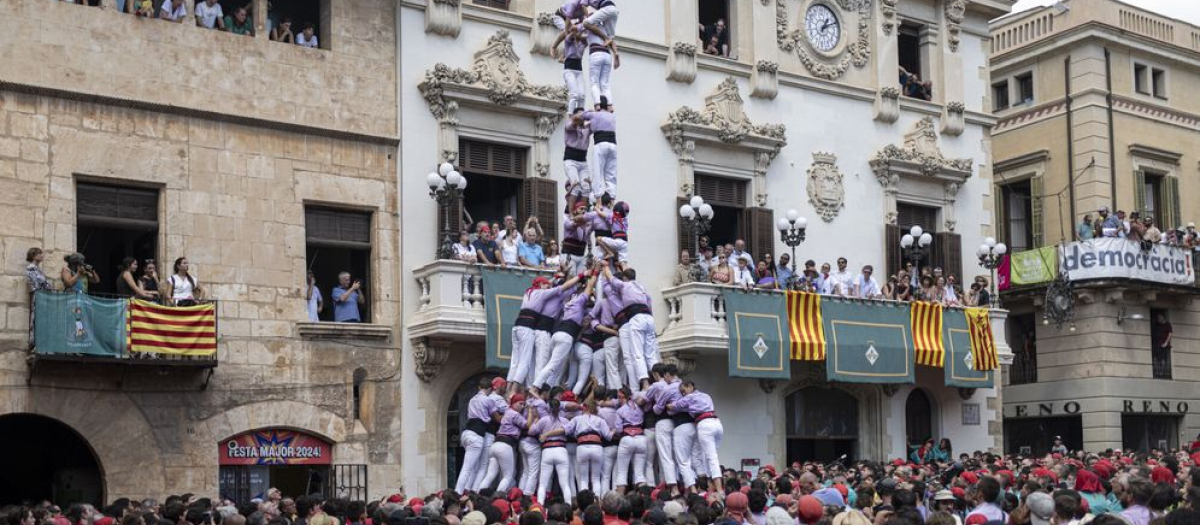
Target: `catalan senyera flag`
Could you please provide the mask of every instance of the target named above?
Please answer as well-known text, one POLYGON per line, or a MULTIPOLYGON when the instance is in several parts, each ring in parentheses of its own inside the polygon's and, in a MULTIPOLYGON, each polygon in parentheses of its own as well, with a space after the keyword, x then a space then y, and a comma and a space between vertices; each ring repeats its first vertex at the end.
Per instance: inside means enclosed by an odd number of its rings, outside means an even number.
POLYGON ((991 325, 989 312, 987 308, 966 308, 965 311, 970 339, 973 369, 977 371, 988 371, 997 369, 999 365, 998 357, 991 325))
POLYGON ((945 359, 945 350, 942 338, 943 325, 941 304, 928 302, 912 302, 911 307, 911 328, 915 352, 915 363, 922 365, 943 368, 945 359))
POLYGON ((211 303, 187 307, 170 307, 133 299, 129 307, 129 350, 133 352, 187 356, 215 356, 217 346, 216 327, 216 305, 211 303))
POLYGON ((791 359, 806 361, 824 361, 826 357, 826 344, 821 312, 820 294, 803 292, 789 291, 786 294, 791 344, 791 359))

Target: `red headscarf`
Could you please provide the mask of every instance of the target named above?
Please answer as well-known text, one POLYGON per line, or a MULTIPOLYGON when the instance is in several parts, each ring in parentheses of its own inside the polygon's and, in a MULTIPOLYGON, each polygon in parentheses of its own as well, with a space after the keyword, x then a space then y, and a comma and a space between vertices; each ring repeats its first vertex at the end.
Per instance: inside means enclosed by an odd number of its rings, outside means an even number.
POLYGON ((542 284, 552 284, 550 280, 543 276, 539 276, 533 280, 530 287, 526 291, 524 296, 529 297, 530 293, 535 290, 540 289, 542 284))
POLYGON ((1176 478, 1174 474, 1168 467, 1158 466, 1153 469, 1151 473, 1151 481, 1156 484, 1159 483, 1166 483, 1172 486, 1175 486, 1176 478))
POLYGON ((1103 493, 1103 488, 1100 483, 1099 479, 1096 474, 1089 470, 1081 470, 1076 473, 1075 490, 1088 493, 1103 493))

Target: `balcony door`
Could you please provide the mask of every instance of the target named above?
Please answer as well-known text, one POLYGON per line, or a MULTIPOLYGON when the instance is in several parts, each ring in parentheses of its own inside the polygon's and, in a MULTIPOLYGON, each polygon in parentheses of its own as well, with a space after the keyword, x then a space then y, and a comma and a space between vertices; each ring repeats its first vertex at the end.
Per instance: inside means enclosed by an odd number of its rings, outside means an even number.
MULTIPOLYGON (((159 225, 159 191, 155 189, 79 182, 77 186, 77 249, 96 270, 100 277, 100 282, 89 286, 90 293, 114 294, 122 260, 129 255, 138 260, 140 272, 144 268, 147 261, 156 259, 159 225)), ((160 280, 171 273, 171 263, 163 261, 157 264, 160 280)), ((193 274, 199 273, 193 264, 193 274)))
POLYGON ((849 461, 855 458, 859 438, 858 417, 858 401, 853 395, 841 390, 830 388, 808 387, 796 391, 786 396, 787 438, 787 463, 811 461, 829 462, 845 455, 849 461))

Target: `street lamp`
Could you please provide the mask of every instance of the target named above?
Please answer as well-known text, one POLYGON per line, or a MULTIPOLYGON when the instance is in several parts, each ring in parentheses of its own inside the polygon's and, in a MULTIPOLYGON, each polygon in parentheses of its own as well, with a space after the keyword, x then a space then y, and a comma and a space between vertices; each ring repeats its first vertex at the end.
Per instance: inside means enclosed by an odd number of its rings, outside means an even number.
POLYGON ((900 243, 904 258, 913 264, 913 274, 910 280, 914 289, 912 294, 918 298, 923 298, 919 284, 919 277, 920 273, 919 268, 920 261, 924 258, 932 241, 932 236, 923 230, 920 226, 914 225, 910 230, 910 232, 901 238, 900 243))
POLYGON ((712 206, 704 202, 703 198, 697 195, 691 197, 688 203, 681 205, 679 211, 685 233, 695 241, 696 255, 689 268, 689 275, 693 282, 703 281, 703 273, 699 264, 700 259, 703 255, 699 245, 699 237, 709 231, 714 213, 712 206))
MULTIPOLYGON (((445 162, 438 166, 438 170, 427 174, 427 184, 430 189, 429 196, 436 201, 444 218, 442 227, 443 237, 436 256, 440 259, 450 259, 454 257, 453 246, 454 242, 453 235, 454 231, 450 216, 452 206, 460 201, 467 186, 467 180, 451 163, 445 162)), ((455 224, 462 218, 455 218, 455 224)))
POLYGON ((992 308, 1000 308, 1000 303, 999 298, 995 290, 996 275, 995 270, 1002 264, 1003 256, 1007 253, 1008 247, 1003 243, 999 243, 992 237, 987 237, 984 242, 979 248, 977 252, 980 266, 988 269, 991 273, 990 289, 991 305, 992 308))
POLYGON ((785 285, 787 289, 794 289, 795 285, 798 280, 797 269, 796 247, 805 241, 806 237, 807 219, 800 216, 798 212, 793 209, 789 209, 786 213, 785 218, 779 218, 776 225, 780 233, 781 241, 791 249, 791 273, 785 285))

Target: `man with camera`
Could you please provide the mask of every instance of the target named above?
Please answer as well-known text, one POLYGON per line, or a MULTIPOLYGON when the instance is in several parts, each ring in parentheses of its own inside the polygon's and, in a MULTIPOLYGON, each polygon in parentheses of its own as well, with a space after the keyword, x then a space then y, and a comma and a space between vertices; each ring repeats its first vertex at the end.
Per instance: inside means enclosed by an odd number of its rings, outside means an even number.
POLYGON ((333 289, 331 294, 334 304, 334 322, 361 323, 360 305, 365 303, 365 296, 362 290, 361 280, 355 279, 351 285, 351 273, 343 271, 339 275, 339 285, 333 289))

